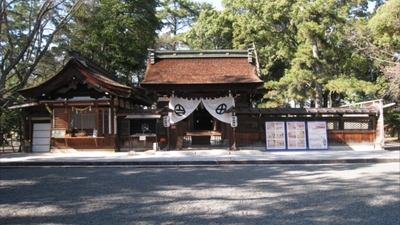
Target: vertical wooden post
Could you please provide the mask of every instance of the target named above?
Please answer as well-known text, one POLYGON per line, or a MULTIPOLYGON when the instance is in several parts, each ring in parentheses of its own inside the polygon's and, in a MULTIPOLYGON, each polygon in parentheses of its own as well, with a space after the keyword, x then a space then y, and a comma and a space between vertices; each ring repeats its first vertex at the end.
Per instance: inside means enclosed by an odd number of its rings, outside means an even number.
POLYGON ((177 133, 176 124, 174 124, 170 126, 170 133, 169 131, 170 140, 169 149, 176 149, 177 147, 177 138, 178 134, 177 133))
POLYGON ((232 135, 233 143, 231 147, 231 150, 237 150, 236 145, 235 129, 233 126, 232 129, 232 135))
POLYGON ((115 126, 114 121, 114 117, 115 113, 114 110, 115 108, 114 99, 113 97, 110 103, 110 112, 111 116, 110 114, 111 130, 111 134, 113 137, 115 133, 114 128, 115 126))
POLYGON ((375 150, 384 150, 384 144, 385 146, 384 139, 384 123, 383 106, 383 99, 379 100, 377 104, 379 109, 379 116, 377 122, 377 136, 375 140, 375 150))

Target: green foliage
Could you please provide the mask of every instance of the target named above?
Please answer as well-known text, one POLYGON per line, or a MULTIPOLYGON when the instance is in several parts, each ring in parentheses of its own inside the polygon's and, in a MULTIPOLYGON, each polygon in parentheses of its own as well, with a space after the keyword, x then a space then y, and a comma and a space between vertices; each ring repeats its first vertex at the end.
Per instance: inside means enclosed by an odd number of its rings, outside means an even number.
POLYGON ((361 52, 374 58, 377 65, 379 65, 385 76, 379 79, 382 88, 381 88, 379 93, 380 97, 392 102, 400 102, 400 45, 400 2, 396 0, 388 0, 377 8, 376 13, 366 24, 366 28, 369 32, 368 43, 362 46, 365 50, 361 52))
POLYGON ((200 3, 192 1, 186 0, 161 0, 160 4, 161 8, 158 12, 158 17, 162 22, 163 28, 167 30, 167 31, 175 36, 181 31, 192 26, 197 20, 201 11, 206 10, 211 10, 213 6, 208 3, 200 3))
POLYGON ((71 22, 69 19, 79 8, 75 1, 66 0, 52 1, 48 0, 34 1, 23 0, 10 2, 3 1, 1 39, 5 40, 0 53, 2 65, 2 75, 0 79, 0 97, 3 105, 14 101, 15 92, 27 84, 37 82, 56 72, 64 62, 67 50, 77 50, 86 57, 119 76, 124 83, 139 82, 143 76, 147 55, 147 48, 154 46, 158 49, 175 50, 185 44, 192 49, 222 49, 227 48, 244 49, 256 46, 263 79, 266 87, 272 90, 260 105, 286 106, 288 102, 293 101, 298 105, 304 106, 315 100, 317 106, 332 106, 344 101, 357 101, 380 97, 399 102, 399 74, 390 71, 395 58, 392 53, 400 51, 400 2, 395 0, 373 1, 378 3, 375 12, 367 12, 368 0, 346 0, 342 1, 328 0, 223 0, 226 10, 215 11, 210 4, 184 0, 131 0, 127 1, 113 0, 86 0, 71 22), (163 33, 157 37, 156 31, 162 29, 163 33))
POLYGON ((390 108, 384 111, 385 118, 384 116, 385 125, 386 123, 387 125, 386 129, 389 131, 390 136, 394 137, 393 136, 397 133, 399 138, 400 136, 400 108, 390 108))
POLYGON ((157 11, 157 15, 162 24, 162 29, 157 42, 156 48, 160 50, 176 50, 184 45, 185 39, 184 33, 194 25, 197 22, 201 12, 206 11, 212 10, 212 5, 208 3, 201 3, 193 1, 185 0, 162 0, 160 3, 161 8, 157 11))
POLYGON ((368 27, 370 30, 371 34, 374 38, 374 44, 381 47, 388 47, 393 49, 400 50, 400 1, 396 0, 388 0, 376 10, 376 14, 368 22, 368 27))
POLYGON ((8 135, 12 132, 17 133, 19 133, 19 128, 20 123, 19 123, 21 116, 21 110, 10 110, 5 107, 0 107, 0 144, 1 146, 3 139, 1 138, 8 135))
POLYGON ((128 77, 144 68, 147 55, 147 48, 153 46, 157 37, 156 30, 160 27, 159 22, 156 16, 156 1, 138 0, 123 1, 117 0, 102 0, 98 3, 94 2, 87 2, 79 13, 74 18, 75 23, 71 24, 70 31, 67 35, 71 42, 70 49, 79 51, 83 55, 110 71, 123 77, 128 77))
POLYGON ((284 101, 293 101, 302 107, 312 100, 316 102, 316 107, 332 105, 337 99, 348 100, 375 98, 379 87, 375 80, 382 75, 369 57, 357 53, 356 47, 348 42, 343 38, 355 29, 350 25, 359 24, 354 21, 366 21, 369 15, 367 11, 368 0, 348 0, 344 1, 324 0, 317 0, 313 1, 301 0, 296 1, 278 0, 265 1, 259 0, 225 0, 226 11, 233 15, 235 19, 232 23, 233 31, 233 46, 240 49, 252 46, 252 43, 256 43, 264 80, 267 86, 275 85, 273 93, 269 96, 269 105, 282 105, 284 101), (365 88, 359 89, 361 83, 365 88))
POLYGON ((197 22, 185 35, 184 33, 183 41, 189 48, 194 49, 231 49, 233 36, 232 31, 233 31, 232 26, 233 18, 229 14, 215 10, 207 10, 201 12, 197 22))

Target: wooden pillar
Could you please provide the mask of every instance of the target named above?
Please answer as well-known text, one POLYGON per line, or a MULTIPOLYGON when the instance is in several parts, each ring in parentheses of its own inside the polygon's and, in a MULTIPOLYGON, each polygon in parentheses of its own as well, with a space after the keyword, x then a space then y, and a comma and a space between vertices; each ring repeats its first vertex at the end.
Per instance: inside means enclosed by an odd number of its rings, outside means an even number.
POLYGON ((95 125, 94 129, 96 129, 98 133, 99 136, 100 134, 100 128, 99 130, 100 126, 99 127, 100 123, 99 114, 99 109, 97 104, 94 105, 95 109, 95 125))
POLYGON ((176 136, 177 134, 176 143, 176 149, 178 150, 182 150, 183 148, 183 140, 184 136, 186 133, 186 128, 183 126, 187 124, 183 121, 181 121, 176 124, 176 136))
POLYGON ((385 145, 384 134, 384 127, 383 102, 382 100, 379 100, 377 104, 379 111, 379 115, 377 119, 377 123, 376 136, 374 141, 375 145, 375 150, 384 150, 385 145))
POLYGON ((265 126, 265 121, 262 120, 262 117, 258 117, 258 132, 259 136, 258 134, 259 144, 263 143, 262 142, 264 134, 265 136, 265 131, 263 130, 263 126, 265 126))
POLYGON ((224 123, 224 130, 226 131, 228 140, 228 148, 231 149, 234 145, 235 143, 234 132, 232 128, 229 123, 224 123))
POLYGON ((23 139, 24 152, 32 152, 32 136, 33 138, 32 129, 32 125, 33 127, 31 117, 28 117, 28 121, 26 125, 26 116, 25 112, 24 115, 23 120, 25 121, 24 124, 24 131, 23 135, 24 135, 22 139, 23 139))
POLYGON ((114 127, 115 129, 115 121, 114 123, 115 119, 114 117, 115 115, 115 110, 114 97, 110 102, 110 112, 111 116, 110 114, 111 130, 111 135, 114 136, 115 132, 114 127))
POLYGON ((171 125, 169 129, 170 133, 169 135, 170 135, 169 140, 170 142, 169 147, 170 151, 172 149, 176 149, 177 147, 177 142, 178 134, 176 126, 176 124, 171 125))
POLYGON ((28 130, 27 132, 26 119, 26 109, 24 108, 22 108, 22 115, 20 121, 20 132, 19 136, 21 149, 22 152, 27 152, 27 149, 25 143, 27 135, 28 130))
POLYGON ((345 143, 344 130, 345 132, 344 127, 344 122, 345 124, 343 117, 343 113, 341 116, 340 114, 339 127, 340 132, 341 130, 340 136, 342 144, 343 143, 345 143))
POLYGON ((232 150, 237 150, 236 141, 236 135, 235 128, 233 127, 231 128, 232 132, 232 142, 233 142, 230 148, 232 150))

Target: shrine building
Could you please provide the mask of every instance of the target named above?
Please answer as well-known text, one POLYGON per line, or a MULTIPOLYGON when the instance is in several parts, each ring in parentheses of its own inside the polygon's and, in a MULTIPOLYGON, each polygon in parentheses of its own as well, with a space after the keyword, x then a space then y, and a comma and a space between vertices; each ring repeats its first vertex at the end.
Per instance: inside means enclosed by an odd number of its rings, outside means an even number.
POLYGON ((124 109, 132 110, 141 106, 149 106, 153 104, 153 100, 143 94, 141 90, 123 85, 118 82, 116 77, 97 65, 76 54, 59 72, 38 84, 18 91, 27 101, 9 108, 22 108, 23 112, 22 126, 22 136, 25 142, 24 144, 25 152, 48 152, 52 149, 66 149, 70 148, 79 150, 90 149, 101 149, 114 151, 118 145, 117 126, 117 111, 124 109))
POLYGON ((326 150, 361 145, 381 150, 384 145, 382 100, 361 103, 355 107, 329 108, 256 108, 267 91, 257 69, 253 49, 243 50, 203 50, 157 51, 150 49, 145 77, 138 87, 130 87, 120 84, 116 76, 77 54, 73 56, 59 72, 38 84, 18 91, 27 100, 23 103, 9 107, 13 109, 21 108, 24 116, 22 120, 23 128, 22 138, 25 142, 25 152, 46 152, 56 149, 129 151, 134 150, 151 150, 212 149, 216 148, 231 149, 239 149, 244 148, 266 150, 326 150))

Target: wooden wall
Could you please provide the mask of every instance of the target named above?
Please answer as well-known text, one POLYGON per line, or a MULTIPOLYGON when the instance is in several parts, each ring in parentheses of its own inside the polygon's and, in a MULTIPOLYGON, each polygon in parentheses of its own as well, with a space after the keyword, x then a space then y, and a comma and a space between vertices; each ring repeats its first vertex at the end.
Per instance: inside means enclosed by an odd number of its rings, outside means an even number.
POLYGON ((115 148, 115 135, 111 134, 112 126, 109 126, 109 108, 105 107, 91 107, 95 112, 96 117, 95 120, 95 128, 98 132, 96 139, 92 137, 93 133, 87 133, 87 136, 79 138, 74 137, 75 134, 69 133, 72 129, 69 124, 70 118, 71 107, 64 107, 60 108, 54 108, 53 112, 52 121, 52 129, 64 129, 68 132, 65 138, 52 138, 51 143, 52 147, 59 148, 87 149, 111 149, 115 148))
POLYGON ((73 138, 75 137, 67 138, 52 138, 51 142, 52 146, 52 147, 59 148, 63 148, 84 149, 114 149, 115 145, 114 137, 111 135, 105 135, 104 137, 96 138, 91 137, 79 138, 73 138))
POLYGON ((328 139, 329 145, 354 144, 373 144, 376 137, 376 118, 372 117, 355 117, 351 118, 335 117, 321 117, 317 118, 313 117, 259 117, 243 116, 238 116, 238 126, 236 129, 236 142, 238 146, 255 145, 265 145, 266 138, 265 135, 265 121, 327 121, 328 127, 328 139))

